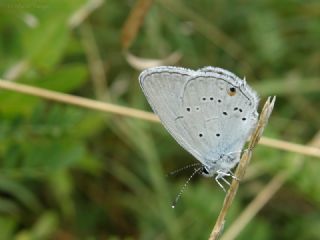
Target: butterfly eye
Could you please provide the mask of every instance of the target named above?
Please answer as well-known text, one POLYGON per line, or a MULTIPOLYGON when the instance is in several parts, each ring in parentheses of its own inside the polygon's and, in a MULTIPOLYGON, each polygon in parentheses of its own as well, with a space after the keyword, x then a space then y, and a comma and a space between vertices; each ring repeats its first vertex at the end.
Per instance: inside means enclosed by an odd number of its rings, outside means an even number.
POLYGON ((202 172, 204 174, 209 174, 209 173, 206 167, 204 166, 203 165, 202 172))
POLYGON ((234 87, 230 87, 230 89, 229 87, 227 91, 229 96, 234 96, 236 93, 236 88, 234 87))

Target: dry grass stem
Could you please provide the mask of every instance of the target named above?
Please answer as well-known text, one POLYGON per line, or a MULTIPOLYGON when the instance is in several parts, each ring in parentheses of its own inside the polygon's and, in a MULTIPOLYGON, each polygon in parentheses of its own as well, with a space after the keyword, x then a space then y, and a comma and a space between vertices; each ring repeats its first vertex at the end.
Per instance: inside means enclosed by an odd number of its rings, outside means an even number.
POLYGON ((224 224, 226 216, 231 206, 236 194, 239 184, 239 179, 241 182, 241 178, 242 180, 252 155, 252 151, 260 139, 274 106, 275 101, 276 97, 268 97, 268 98, 261 112, 259 120, 255 130, 252 135, 249 143, 247 151, 244 151, 235 173, 238 180, 235 179, 233 180, 224 200, 223 205, 216 222, 210 235, 209 240, 216 240, 220 235, 223 229, 224 224))
POLYGON ((106 103, 99 101, 88 99, 81 97, 71 95, 48 90, 16 83, 0 80, 0 88, 22 93, 43 98, 46 99, 77 106, 93 110, 104 112, 108 112, 120 115, 133 117, 150 121, 157 122, 159 121, 158 117, 151 113, 139 110, 108 103, 106 103))
POLYGON ((228 240, 235 239, 235 238, 257 213, 273 196, 281 187, 287 178, 288 175, 287 172, 282 172, 278 174, 269 182, 269 183, 258 195, 233 223, 223 235, 220 240, 228 240))
POLYGON ((264 138, 261 138, 260 144, 274 148, 284 150, 301 154, 310 156, 319 157, 320 155, 320 148, 316 148, 312 146, 307 146, 299 144, 289 142, 281 140, 268 138, 266 137, 262 137, 264 138))
POLYGON ((144 69, 156 66, 167 65, 174 65, 182 58, 182 54, 180 52, 176 51, 165 57, 166 58, 156 59, 144 58, 138 57, 134 55, 128 51, 125 51, 124 54, 126 61, 135 69, 140 70, 144 70, 144 69))
POLYGON ((84 5, 75 12, 74 13, 69 19, 68 24, 71 29, 73 29, 77 27, 93 12, 101 6, 104 2, 103 0, 88 0, 84 5))
MULTIPOLYGON (((255 198, 246 208, 232 224, 224 234, 220 240, 231 240, 235 239, 244 228, 265 205, 270 200, 289 178, 291 176, 299 170, 303 162, 302 156, 297 156, 293 160, 293 165, 290 169, 282 171, 275 176, 260 192, 255 198)), ((320 130, 309 144, 311 146, 320 148, 320 130)))
MULTIPOLYGON (((158 117, 152 113, 144 111, 112 104, 71 95, 57 92, 36 87, 24 85, 19 83, 11 82, 0 79, 0 89, 3 89, 21 93, 39 97, 46 99, 55 101, 66 104, 73 105, 92 110, 95 110, 107 113, 112 113, 125 116, 130 117, 136 118, 153 122, 158 122, 160 121, 158 117)), ((319 158, 320 158, 320 149, 318 148, 292 143, 286 141, 262 137, 259 144, 282 150, 319 158)))
POLYGON ((153 3, 153 0, 138 0, 133 8, 132 8, 130 13, 122 29, 121 43, 123 50, 125 50, 129 49, 132 44, 132 43, 136 38, 138 32, 141 26, 144 22, 144 19, 149 10, 153 3))

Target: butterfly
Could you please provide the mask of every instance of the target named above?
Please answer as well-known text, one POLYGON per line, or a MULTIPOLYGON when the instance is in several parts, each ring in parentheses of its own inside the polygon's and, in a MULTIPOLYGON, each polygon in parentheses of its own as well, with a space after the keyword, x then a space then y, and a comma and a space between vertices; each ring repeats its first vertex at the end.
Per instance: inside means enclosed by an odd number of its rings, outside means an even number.
POLYGON ((161 66, 144 70, 139 77, 140 85, 151 107, 155 113, 160 118, 161 122, 167 130, 180 145, 200 162, 201 166, 198 170, 203 175, 207 177, 214 177, 218 184, 224 189, 218 179, 222 179, 227 182, 224 177, 229 176, 233 176, 231 169, 239 162, 242 150, 248 138, 257 124, 258 116, 257 110, 259 102, 258 95, 246 82, 227 70, 217 67, 205 67, 195 71, 186 68, 166 66, 161 66))

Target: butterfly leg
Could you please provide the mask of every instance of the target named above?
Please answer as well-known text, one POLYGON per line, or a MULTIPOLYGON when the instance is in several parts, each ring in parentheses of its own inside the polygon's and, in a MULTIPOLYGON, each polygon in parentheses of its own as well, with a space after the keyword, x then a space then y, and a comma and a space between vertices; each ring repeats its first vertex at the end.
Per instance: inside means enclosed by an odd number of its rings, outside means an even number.
POLYGON ((240 179, 236 177, 234 173, 230 170, 228 171, 230 175, 232 178, 233 179, 238 180, 236 181, 240 181, 240 179))
POLYGON ((223 172, 222 170, 217 170, 216 173, 217 173, 217 177, 220 178, 227 176, 233 176, 231 174, 227 172, 223 172))
POLYGON ((215 180, 220 187, 221 187, 224 192, 226 192, 225 188, 224 187, 220 182, 219 180, 219 176, 217 175, 215 178, 215 180))
POLYGON ((230 186, 230 183, 223 177, 221 177, 222 180, 229 186, 230 186))
POLYGON ((225 191, 226 191, 222 184, 219 181, 219 179, 222 179, 229 187, 230 185, 230 183, 223 177, 232 176, 231 174, 224 172, 220 170, 219 170, 215 173, 217 173, 217 176, 215 178, 216 181, 221 188, 225 191))

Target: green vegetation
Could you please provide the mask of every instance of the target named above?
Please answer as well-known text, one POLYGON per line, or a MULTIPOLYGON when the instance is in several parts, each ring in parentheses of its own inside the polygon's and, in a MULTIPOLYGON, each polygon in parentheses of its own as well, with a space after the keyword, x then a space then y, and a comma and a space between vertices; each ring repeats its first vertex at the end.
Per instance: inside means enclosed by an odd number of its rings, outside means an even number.
MULTIPOLYGON (((166 177, 167 173, 196 161, 175 142, 160 124, 85 109, 42 99, 37 97, 0 89, 0 239, 32 240, 55 239, 207 239, 215 222, 225 195, 213 180, 198 176, 193 179, 175 209, 171 209, 171 203, 192 171, 185 171, 173 177, 166 177)), ((214 0, 193 1, 189 0, 156 0, 148 11, 129 49, 130 53, 141 58, 162 59, 177 51, 182 56, 176 65, 197 69, 209 65, 222 67, 242 76, 260 93, 262 102, 270 95, 277 95, 276 105, 264 135, 270 137, 307 145, 314 139, 319 143, 320 103, 320 1, 260 0, 256 1, 214 0)), ((139 71, 129 64, 122 48, 123 27, 137 1, 106 0, 91 12, 88 2, 101 2, 82 0, 1 0, 0 5, 0 77, 11 81, 139 109, 150 110, 138 83, 139 71), (99 74, 99 66, 104 68, 105 74, 99 74)), ((283 172, 287 175, 285 183, 239 234, 236 239, 320 239, 320 188, 319 179, 320 159, 305 156, 260 145, 256 148, 245 180, 241 184, 225 226, 225 232, 261 190, 278 174, 283 172)))

